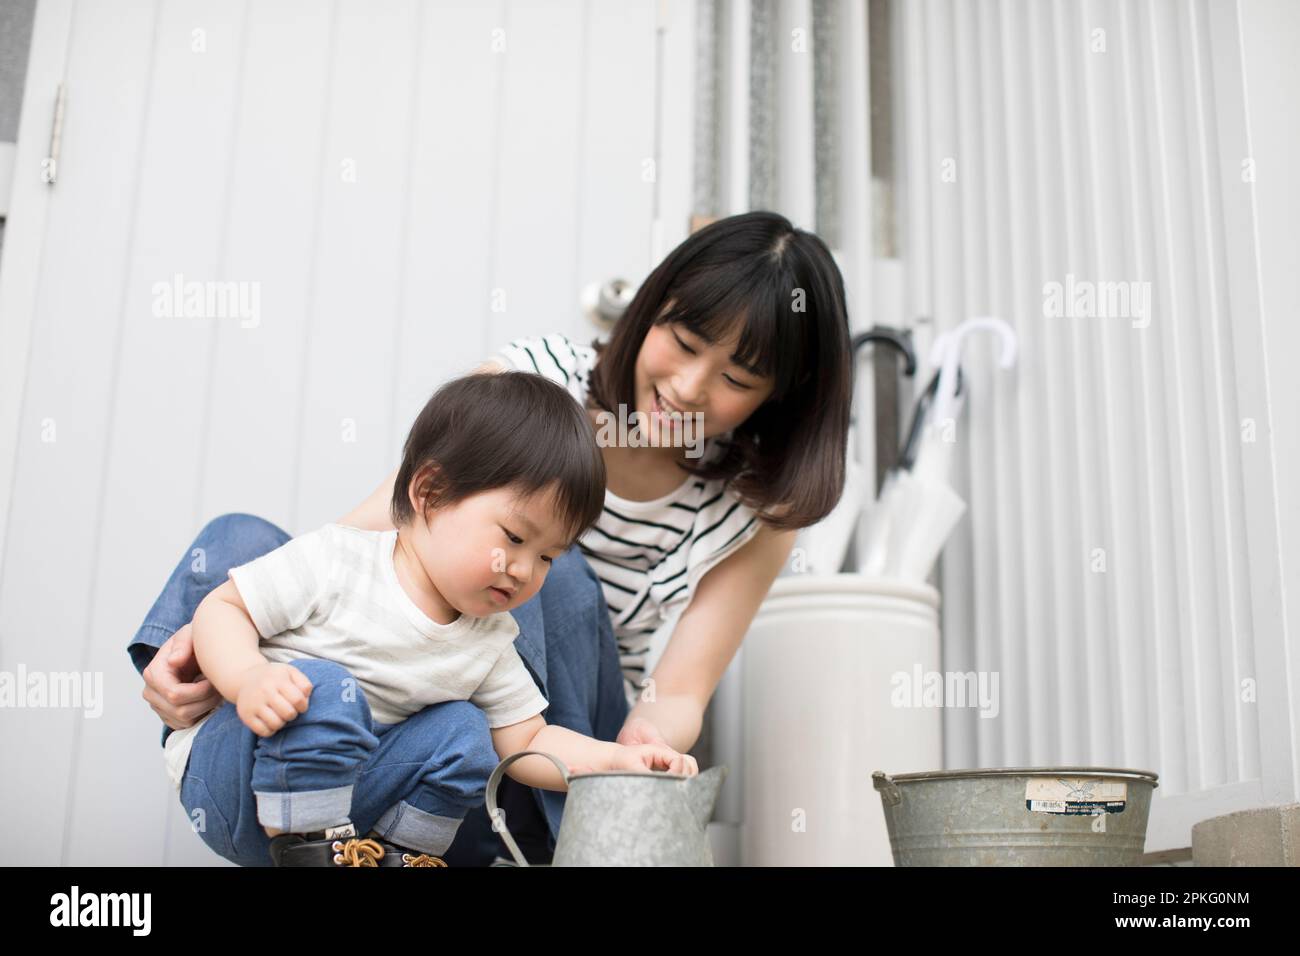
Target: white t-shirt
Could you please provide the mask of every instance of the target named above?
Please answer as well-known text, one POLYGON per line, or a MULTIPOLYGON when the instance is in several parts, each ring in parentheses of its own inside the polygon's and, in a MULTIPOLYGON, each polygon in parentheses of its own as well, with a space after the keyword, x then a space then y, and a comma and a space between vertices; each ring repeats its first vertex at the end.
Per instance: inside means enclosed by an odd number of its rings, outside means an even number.
MULTIPOLYGON (((705 482, 683 472, 684 482, 669 494, 651 501, 625 500, 607 489, 604 508, 596 524, 579 539, 578 546, 601 581, 618 645, 629 707, 635 703, 646 674, 652 672, 673 624, 706 572, 748 542, 759 530, 758 518, 718 479, 705 482)), ((565 387, 585 407, 590 374, 597 358, 595 350, 557 333, 537 337, 515 339, 496 356, 508 367, 541 374, 565 387)), ((721 451, 720 443, 711 437, 704 442, 701 461, 721 451)))
MULTIPOLYGON (((270 661, 286 663, 298 659, 331 660, 347 668, 362 689, 375 721, 394 725, 434 703, 467 699, 485 712, 490 728, 509 726, 543 712, 548 706, 514 646, 519 626, 507 611, 479 618, 463 616, 448 624, 439 624, 425 615, 401 587, 392 561, 397 531, 368 531, 332 523, 291 540, 275 550, 229 572, 261 638, 258 650, 270 661)), ((192 727, 171 732, 164 746, 169 779, 179 790, 194 738, 211 713, 192 727)))

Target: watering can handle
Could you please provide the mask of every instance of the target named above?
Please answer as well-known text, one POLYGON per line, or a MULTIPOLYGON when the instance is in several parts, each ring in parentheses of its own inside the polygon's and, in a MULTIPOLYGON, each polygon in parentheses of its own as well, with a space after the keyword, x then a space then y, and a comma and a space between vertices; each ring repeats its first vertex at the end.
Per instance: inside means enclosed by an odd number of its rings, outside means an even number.
POLYGON ((556 756, 544 752, 527 750, 513 753, 500 762, 491 775, 487 786, 486 803, 489 818, 492 822, 493 829, 498 831, 518 865, 525 867, 529 865, 506 826, 503 813, 498 826, 498 808, 496 799, 498 787, 507 768, 514 762, 523 756, 536 755, 547 757, 554 763, 567 785, 569 781, 569 770, 556 756))

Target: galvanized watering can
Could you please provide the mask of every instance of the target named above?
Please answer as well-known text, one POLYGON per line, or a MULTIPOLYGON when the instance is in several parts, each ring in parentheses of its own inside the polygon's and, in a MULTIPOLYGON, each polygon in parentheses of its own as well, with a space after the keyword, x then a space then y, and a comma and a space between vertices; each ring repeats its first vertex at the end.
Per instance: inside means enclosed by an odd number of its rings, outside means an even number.
POLYGON ((718 765, 691 777, 663 772, 608 772, 573 774, 556 756, 538 751, 520 751, 502 760, 492 773, 487 786, 486 803, 489 817, 519 866, 529 865, 520 851, 497 804, 497 790, 508 766, 523 756, 537 754, 551 759, 569 787, 552 862, 552 866, 713 866, 706 829, 728 768, 718 765))

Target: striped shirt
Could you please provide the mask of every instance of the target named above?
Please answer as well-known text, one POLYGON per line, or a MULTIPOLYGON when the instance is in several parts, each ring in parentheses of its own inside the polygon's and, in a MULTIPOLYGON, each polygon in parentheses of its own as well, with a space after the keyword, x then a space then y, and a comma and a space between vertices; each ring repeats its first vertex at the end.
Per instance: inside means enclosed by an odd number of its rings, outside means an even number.
MULTIPOLYGON (((600 579, 619 649, 629 707, 635 703, 650 664, 661 654, 666 635, 653 639, 665 621, 681 612, 706 572, 748 542, 760 528, 754 512, 739 501, 720 479, 703 481, 683 472, 684 482, 668 494, 652 501, 633 501, 619 497, 607 489, 603 510, 596 523, 578 539, 578 547, 600 579)), ((557 333, 514 340, 495 357, 508 367, 541 374, 563 386, 585 407, 589 377, 597 357, 594 349, 557 333)), ((705 459, 721 450, 719 443, 708 437, 701 452, 705 459)))

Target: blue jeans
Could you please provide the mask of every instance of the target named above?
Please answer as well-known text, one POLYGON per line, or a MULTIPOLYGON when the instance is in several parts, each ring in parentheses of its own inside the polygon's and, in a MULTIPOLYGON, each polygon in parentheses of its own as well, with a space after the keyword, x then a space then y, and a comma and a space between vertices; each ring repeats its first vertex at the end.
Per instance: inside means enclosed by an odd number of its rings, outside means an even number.
MULTIPOLYGON (((441 856, 452 865, 487 865, 502 849, 483 805, 487 779, 498 760, 483 712, 464 700, 432 705, 394 726, 375 722, 359 688, 353 701, 328 687, 347 673, 329 661, 295 661, 314 683, 310 707, 273 736, 260 739, 239 720, 233 704, 224 701, 196 734, 179 798, 206 844, 220 855, 242 865, 270 866, 269 843, 258 811, 278 830, 321 829, 342 812, 363 834, 373 828, 392 842, 416 848, 451 844, 441 856)), ((601 740, 614 740, 628 714, 622 675, 603 592, 594 573, 575 546, 553 563, 541 590, 512 613, 520 629, 515 645, 549 706, 542 716, 549 722, 601 740)), ((140 673, 167 638, 189 621, 202 598, 226 579, 228 571, 278 547, 291 537, 275 526, 250 514, 227 514, 210 521, 187 550, 127 650, 140 673)), ((539 833, 516 835, 521 845, 553 850, 566 794, 525 787, 506 777, 500 796, 512 834, 535 824, 539 833)))

